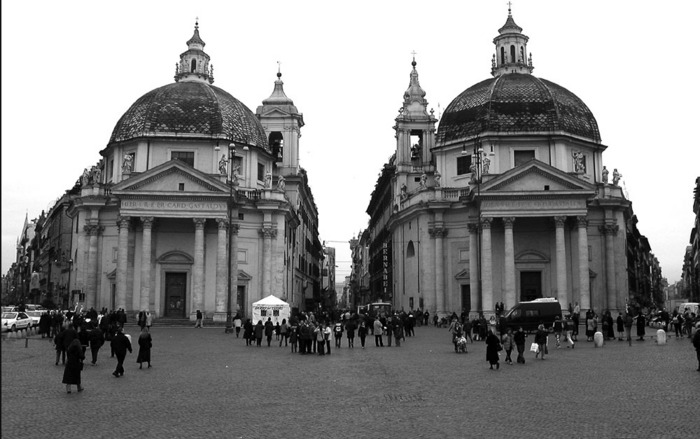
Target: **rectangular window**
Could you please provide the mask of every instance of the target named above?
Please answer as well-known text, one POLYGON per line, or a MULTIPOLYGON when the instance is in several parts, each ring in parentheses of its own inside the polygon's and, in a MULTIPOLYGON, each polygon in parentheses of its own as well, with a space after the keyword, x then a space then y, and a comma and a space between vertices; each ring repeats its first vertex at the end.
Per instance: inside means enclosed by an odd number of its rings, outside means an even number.
POLYGON ((264 181, 265 175, 265 168, 264 164, 258 163, 257 170, 257 180, 260 181, 264 181))
POLYGON ((462 175, 470 173, 471 159, 471 155, 462 155, 457 157, 457 175, 462 175))
POLYGON ((178 186, 178 190, 180 191, 184 191, 185 189, 185 184, 183 183, 179 183, 178 186))
POLYGON ((518 150, 514 152, 514 167, 517 167, 526 163, 535 158, 535 150, 518 150))
POLYGON ((171 159, 173 160, 177 159, 189 165, 190 166, 194 167, 194 152, 190 151, 171 151, 171 159))

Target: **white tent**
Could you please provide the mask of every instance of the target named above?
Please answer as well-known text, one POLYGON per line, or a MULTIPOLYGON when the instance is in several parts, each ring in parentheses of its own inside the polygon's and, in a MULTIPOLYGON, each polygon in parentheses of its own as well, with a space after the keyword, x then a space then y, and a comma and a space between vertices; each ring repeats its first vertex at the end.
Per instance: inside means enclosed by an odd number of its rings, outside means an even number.
POLYGON ((264 325, 269 316, 273 324, 281 323, 284 318, 289 322, 290 314, 290 305, 286 302, 272 295, 270 295, 252 304, 252 321, 254 325, 261 319, 264 325))

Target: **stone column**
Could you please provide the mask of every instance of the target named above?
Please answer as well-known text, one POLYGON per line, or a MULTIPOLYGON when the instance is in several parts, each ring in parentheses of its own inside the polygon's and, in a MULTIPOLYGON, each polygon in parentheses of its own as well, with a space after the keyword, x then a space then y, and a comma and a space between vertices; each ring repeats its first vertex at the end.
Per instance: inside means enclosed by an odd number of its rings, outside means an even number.
MULTIPOLYGON (((604 234, 605 238, 605 252, 606 274, 607 306, 610 311, 618 309, 616 289, 615 261, 614 242, 614 238, 620 227, 612 223, 599 227, 600 232, 604 234)), ((599 310, 601 313, 603 310, 599 310)))
POLYGON ((227 219, 217 219, 218 228, 217 251, 216 278, 215 307, 215 313, 226 313, 227 281, 227 235, 228 223, 227 219))
POLYGON ((580 305, 581 310, 589 310, 591 305, 590 294, 588 247, 587 227, 588 223, 586 216, 577 216, 578 238, 579 275, 580 305))
POLYGON ((127 216, 123 217, 120 216, 117 221, 118 231, 118 254, 117 261, 116 284, 116 292, 115 305, 117 309, 121 308, 126 309, 127 276, 128 262, 128 243, 130 223, 131 218, 127 216))
POLYGON ((566 259, 565 236, 565 228, 566 216, 554 216, 556 236, 556 268, 557 297, 562 308, 565 309, 568 305, 568 297, 566 289, 567 285, 566 272, 566 259))
POLYGON ((493 218, 487 217, 481 218, 482 236, 482 250, 481 254, 482 280, 482 310, 486 315, 494 313, 493 304, 493 289, 492 266, 491 230, 491 225, 493 218))
POLYGON ((87 265, 87 271, 85 292, 85 307, 88 309, 96 306, 97 292, 98 258, 98 234, 105 228, 94 224, 84 226, 84 229, 89 238, 87 265))
POLYGON ((204 312, 204 255, 204 228, 206 220, 205 218, 192 218, 195 225, 194 254, 192 300, 193 305, 190 313, 194 313, 198 309, 204 312))
POLYGON ((504 282, 505 286, 505 309, 507 310, 512 308, 516 303, 515 278, 514 244, 513 235, 513 230, 515 217, 503 217, 504 226, 505 256, 505 268, 504 272, 505 276, 504 282))
POLYGON ((231 298, 232 302, 231 306, 232 312, 232 319, 238 310, 237 305, 238 268, 238 242, 239 224, 233 223, 230 230, 231 236, 231 250, 232 254, 230 271, 231 275, 231 298))
POLYGON ((478 224, 468 224, 469 236, 469 262, 470 284, 470 297, 471 313, 475 313, 482 308, 480 298, 481 293, 479 289, 479 272, 478 267, 479 263, 478 258, 478 248, 479 228, 478 224))
POLYGON ((429 230, 429 234, 435 241, 435 257, 434 262, 435 284, 435 296, 436 312, 440 315, 445 314, 446 310, 445 303, 444 280, 444 260, 443 239, 447 233, 447 229, 441 227, 437 227, 429 230))
POLYGON ((272 250, 272 238, 276 237, 277 231, 274 227, 269 226, 261 228, 260 232, 263 237, 263 275, 262 279, 263 287, 262 295, 265 297, 270 294, 272 294, 271 289, 271 280, 272 258, 271 252, 272 250))
POLYGON ((140 307, 139 311, 148 311, 150 308, 151 272, 152 262, 152 253, 151 249, 152 243, 152 228, 154 217, 141 217, 143 229, 142 238, 142 250, 140 296, 140 307))

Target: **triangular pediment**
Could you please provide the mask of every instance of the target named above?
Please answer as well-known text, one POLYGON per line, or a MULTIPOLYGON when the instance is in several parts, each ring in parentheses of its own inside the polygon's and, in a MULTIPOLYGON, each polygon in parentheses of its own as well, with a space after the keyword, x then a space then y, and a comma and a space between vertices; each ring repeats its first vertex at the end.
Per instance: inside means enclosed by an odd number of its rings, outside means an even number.
POLYGON ((138 192, 143 193, 157 193, 161 194, 172 193, 181 193, 185 192, 189 194, 204 193, 208 194, 215 193, 227 193, 229 189, 225 183, 186 164, 179 160, 170 160, 170 161, 120 182, 112 187, 112 193, 118 195, 138 192))
POLYGON ((501 175, 483 184, 480 190, 482 194, 486 192, 492 193, 495 192, 546 192, 573 192, 581 191, 594 193, 595 189, 593 185, 587 182, 582 180, 575 175, 569 174, 547 164, 537 160, 532 160, 524 164, 508 171, 501 175))
POLYGON ((469 280, 470 278, 470 273, 468 268, 465 268, 455 275, 455 279, 460 280, 469 280))

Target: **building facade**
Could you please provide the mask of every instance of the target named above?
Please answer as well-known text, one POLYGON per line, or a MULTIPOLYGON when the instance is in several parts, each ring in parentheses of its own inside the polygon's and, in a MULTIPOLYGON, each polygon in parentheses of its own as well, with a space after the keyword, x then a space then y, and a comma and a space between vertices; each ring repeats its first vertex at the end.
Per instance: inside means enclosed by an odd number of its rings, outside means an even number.
MULTIPOLYGON (((460 311, 492 313, 499 302, 509 309, 518 302, 543 297, 556 297, 564 310, 578 302, 582 310, 621 310, 627 305, 629 288, 626 230, 633 212, 619 185, 620 173, 605 166, 602 155, 608 146, 602 144, 597 122, 585 103, 564 87, 532 75, 533 63, 527 49, 528 40, 509 12, 506 22, 494 39, 495 49, 491 67, 492 77, 469 87, 449 104, 439 122, 430 109, 419 81, 414 57, 409 83, 395 124, 396 150, 380 174, 367 211, 370 217, 368 226, 371 294, 392 302, 396 308, 418 308, 442 315, 460 311)), ((639 251, 651 251, 648 245, 639 251)))
POLYGON ((72 220, 70 290, 76 293, 83 307, 150 311, 159 317, 192 318, 198 309, 216 320, 225 320, 230 304, 232 313, 249 314, 252 303, 272 293, 297 309, 305 309, 307 302, 320 294, 320 264, 323 255, 318 236, 318 214, 305 170, 299 164, 299 140, 304 118, 284 92, 280 71, 271 94, 254 112, 224 90, 214 86, 213 70, 197 25, 176 67, 175 82, 152 90, 136 100, 116 124, 107 146, 100 153, 101 161, 81 176, 79 192, 71 201, 68 212, 72 220))

